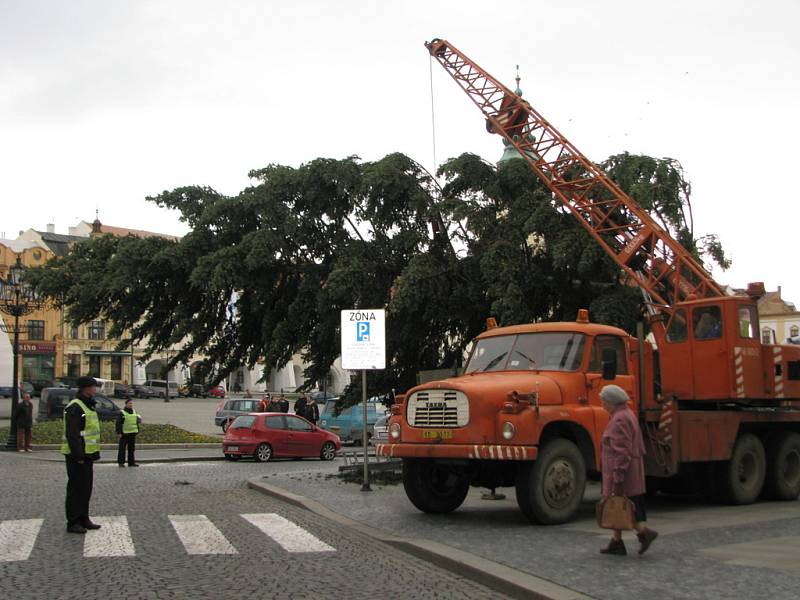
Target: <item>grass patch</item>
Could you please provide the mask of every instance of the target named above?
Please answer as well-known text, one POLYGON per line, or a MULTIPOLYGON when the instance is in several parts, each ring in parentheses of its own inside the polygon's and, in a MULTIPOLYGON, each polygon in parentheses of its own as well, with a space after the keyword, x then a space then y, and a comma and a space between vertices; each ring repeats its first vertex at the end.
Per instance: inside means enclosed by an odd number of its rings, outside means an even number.
MULTIPOLYGON (((187 431, 171 424, 142 424, 136 439, 137 444, 158 443, 217 443, 222 442, 219 438, 187 431)), ((63 425, 61 420, 35 422, 32 431, 32 444, 60 444, 62 440, 63 425)), ((101 422, 101 443, 118 443, 118 436, 115 431, 115 422, 101 422)), ((0 428, 0 441, 8 438, 8 427, 0 428)))

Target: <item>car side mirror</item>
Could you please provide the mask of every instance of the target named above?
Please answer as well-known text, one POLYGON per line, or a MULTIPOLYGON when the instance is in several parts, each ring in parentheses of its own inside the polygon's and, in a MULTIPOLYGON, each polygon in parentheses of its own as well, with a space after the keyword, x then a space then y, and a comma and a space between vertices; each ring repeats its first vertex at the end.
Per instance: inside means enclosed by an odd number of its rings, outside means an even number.
POLYGON ((611 380, 615 379, 617 372, 617 352, 612 348, 604 348, 602 351, 602 377, 606 380, 611 380))

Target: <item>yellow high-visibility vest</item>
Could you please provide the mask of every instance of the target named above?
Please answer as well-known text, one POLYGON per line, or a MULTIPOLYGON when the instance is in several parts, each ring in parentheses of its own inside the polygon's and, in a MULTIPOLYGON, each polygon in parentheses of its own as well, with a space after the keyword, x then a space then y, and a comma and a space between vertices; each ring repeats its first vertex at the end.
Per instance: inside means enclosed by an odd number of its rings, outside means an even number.
POLYGON ((92 454, 100 451, 100 423, 98 415, 95 411, 88 408, 79 398, 75 398, 64 409, 61 452, 61 454, 68 455, 71 453, 66 435, 66 411, 69 406, 76 404, 83 410, 83 414, 85 421, 84 428, 80 433, 84 440, 85 454, 92 454))

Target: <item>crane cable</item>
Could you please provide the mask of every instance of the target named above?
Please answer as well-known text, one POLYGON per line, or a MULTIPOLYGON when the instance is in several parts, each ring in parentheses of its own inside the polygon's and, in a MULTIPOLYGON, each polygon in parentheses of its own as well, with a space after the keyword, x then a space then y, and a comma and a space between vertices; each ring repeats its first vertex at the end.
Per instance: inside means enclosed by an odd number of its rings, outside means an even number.
POLYGON ((433 168, 431 172, 435 179, 437 170, 436 145, 435 113, 434 106, 433 70, 433 56, 429 54, 429 68, 430 86, 431 108, 432 145, 433 161, 433 168))

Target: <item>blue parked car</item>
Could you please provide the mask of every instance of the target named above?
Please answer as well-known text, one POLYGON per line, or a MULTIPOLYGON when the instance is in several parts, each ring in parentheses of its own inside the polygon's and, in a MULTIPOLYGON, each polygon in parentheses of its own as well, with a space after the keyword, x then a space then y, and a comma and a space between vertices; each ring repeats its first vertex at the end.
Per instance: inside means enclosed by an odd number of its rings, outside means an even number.
MULTIPOLYGON (((344 441, 351 441, 357 444, 362 444, 363 424, 363 407, 361 403, 342 410, 339 415, 334 416, 334 407, 338 398, 329 398, 320 414, 318 425, 337 434, 344 441)), ((380 417, 386 414, 387 408, 381 403, 382 397, 369 398, 367 404, 367 428, 368 439, 372 437, 375 423, 380 417)))

